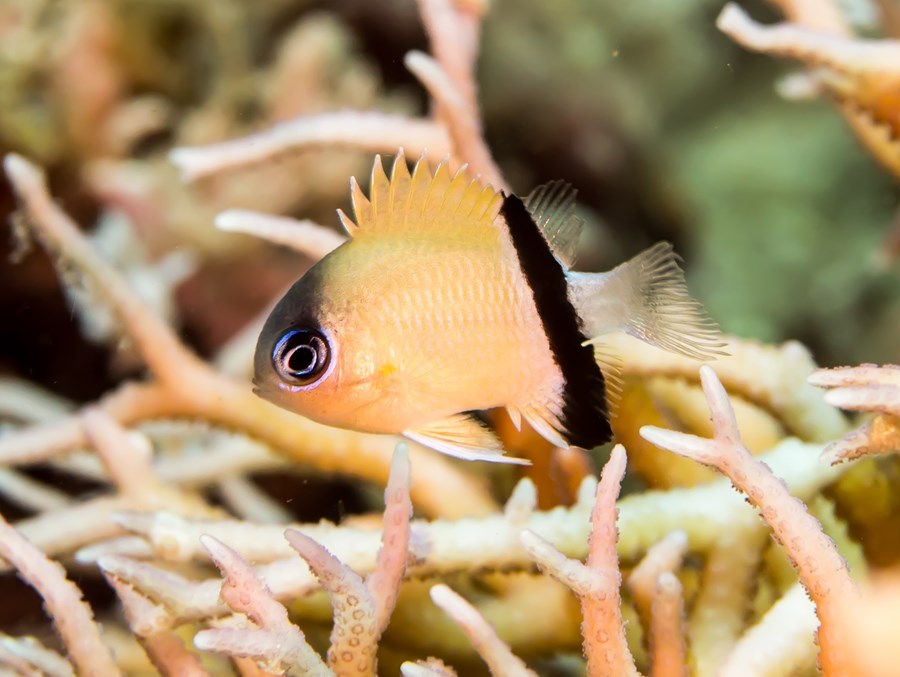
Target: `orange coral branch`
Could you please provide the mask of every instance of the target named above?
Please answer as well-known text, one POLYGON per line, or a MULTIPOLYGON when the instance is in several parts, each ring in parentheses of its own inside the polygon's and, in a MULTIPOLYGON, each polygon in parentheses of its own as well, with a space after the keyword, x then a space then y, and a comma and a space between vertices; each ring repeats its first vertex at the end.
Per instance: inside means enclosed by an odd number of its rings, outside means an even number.
POLYGON ((651 677, 685 677, 686 667, 683 626, 684 604, 681 585, 677 577, 672 572, 664 572, 659 575, 653 597, 650 633, 650 645, 652 660, 651 677))
POLYGON ((539 566, 552 576, 575 591, 582 599, 584 649, 590 674, 638 675, 625 636, 620 606, 620 593, 621 577, 616 549, 616 500, 625 469, 625 451, 621 445, 617 445, 602 472, 591 517, 591 530, 586 564, 568 558, 531 530, 523 531, 521 537, 522 545, 539 566))

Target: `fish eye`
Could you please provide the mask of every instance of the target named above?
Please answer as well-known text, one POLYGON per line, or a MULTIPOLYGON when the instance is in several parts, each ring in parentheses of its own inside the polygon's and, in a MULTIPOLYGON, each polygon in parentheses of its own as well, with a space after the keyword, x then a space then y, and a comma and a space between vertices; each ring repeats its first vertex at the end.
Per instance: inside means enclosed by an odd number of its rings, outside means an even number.
POLYGON ((327 338, 318 329, 294 327, 284 332, 277 342, 272 353, 272 363, 277 373, 285 382, 297 385, 309 385, 322 375, 328 366, 331 358, 331 352, 327 338))

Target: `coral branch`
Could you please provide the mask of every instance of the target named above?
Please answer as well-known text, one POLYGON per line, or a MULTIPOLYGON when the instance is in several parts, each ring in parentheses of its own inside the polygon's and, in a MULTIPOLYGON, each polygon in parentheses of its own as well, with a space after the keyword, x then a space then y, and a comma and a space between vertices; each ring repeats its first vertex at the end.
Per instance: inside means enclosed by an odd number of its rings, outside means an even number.
POLYGON ((392 610, 396 604, 400 583, 406 570, 409 549, 410 525, 413 509, 409 496, 411 482, 408 449, 406 443, 399 443, 392 462, 391 472, 384 496, 385 504, 382 539, 382 544, 377 557, 375 569, 367 580, 367 587, 374 601, 375 627, 386 628, 392 610))
POLYGON ((46 648, 34 638, 30 637, 15 638, 4 634, 0 634, 0 664, 4 664, 9 667, 28 677, 74 677, 74 672, 70 663, 56 652, 46 648))
POLYGON ((479 121, 461 93, 456 88, 453 82, 442 69, 439 63, 424 53, 413 51, 407 54, 404 61, 408 69, 419 79, 439 105, 446 119, 456 158, 461 162, 468 164, 471 172, 481 177, 482 182, 499 190, 509 190, 499 169, 494 162, 484 141, 479 121))
MULTIPOLYGON (((832 407, 827 405, 822 394, 806 382, 816 365, 807 349, 795 340, 774 346, 729 336, 725 349, 730 355, 716 359, 716 371, 729 392, 741 397, 772 414, 789 433, 807 441, 826 442, 847 431, 847 423, 843 416, 832 407)), ((608 342, 622 360, 624 375, 644 378, 661 377, 681 378, 695 383, 698 379, 697 361, 662 350, 630 337, 614 337, 608 342)))
POLYGON ((894 40, 865 40, 820 32, 803 27, 789 24, 764 26, 754 21, 736 4, 728 3, 717 20, 717 27, 745 48, 774 55, 796 58, 814 65, 826 65, 840 72, 858 74, 873 73, 887 77, 900 75, 900 45, 894 40))
POLYGON ((636 608, 644 624, 648 625, 650 621, 653 602, 658 584, 659 577, 664 573, 674 573, 681 565, 688 546, 688 538, 686 533, 682 531, 674 531, 650 548, 645 556, 641 561, 632 571, 627 581, 636 608))
POLYGON ((798 570, 801 581, 815 603, 821 623, 819 638, 823 668, 841 671, 840 639, 835 634, 841 615, 857 596, 857 589, 850 577, 846 564, 833 543, 823 532, 820 524, 811 516, 802 502, 791 497, 782 481, 776 478, 765 464, 753 458, 741 443, 727 395, 711 367, 704 365, 701 369, 701 381, 708 401, 715 435, 712 440, 646 426, 640 431, 643 437, 656 445, 715 468, 731 479, 737 489, 745 494, 753 505, 757 507, 798 570))
POLYGON ((412 510, 409 495, 410 478, 408 452, 405 444, 397 444, 391 474, 385 494, 386 507, 381 549, 378 555, 376 567, 365 584, 362 578, 312 539, 300 531, 289 529, 284 534, 292 547, 299 552, 330 596, 334 607, 334 624, 328 656, 328 665, 339 675, 369 675, 375 673, 377 662, 376 654, 378 642, 386 626, 396 601, 400 583, 405 572, 409 539, 409 520, 412 510))
POLYGON ((536 677, 536 673, 527 668, 524 662, 513 654, 508 645, 503 642, 492 627, 472 605, 446 585, 440 584, 431 588, 430 595, 435 604, 451 617, 466 635, 480 656, 485 660, 492 674, 498 677, 536 677))
POLYGON ((733 648, 745 627, 749 604, 754 590, 758 585, 758 569, 764 543, 768 538, 768 533, 755 515, 745 515, 744 517, 730 522, 731 528, 723 534, 708 553, 700 589, 692 610, 687 634, 690 651, 690 662, 696 677, 711 677, 719 674, 719 669, 733 648))
POLYGON ((178 636, 167 628, 165 611, 137 593, 128 585, 107 574, 107 580, 117 593, 125 616, 131 628, 137 636, 154 665, 165 675, 177 675, 187 677, 209 677, 209 673, 203 668, 198 657, 187 650, 178 636))
MULTIPOLYGON (((477 519, 416 521, 411 524, 415 562, 410 572, 416 575, 439 575, 462 571, 526 569, 534 564, 519 542, 522 529, 530 529, 570 557, 585 557, 589 530, 589 517, 597 481, 588 477, 582 484, 577 503, 570 508, 522 513, 514 503, 509 515, 495 514, 477 519)), ((147 538, 157 556, 171 560, 206 559, 197 539, 205 532, 227 543, 248 561, 265 562, 254 569, 279 601, 300 597, 318 586, 315 578, 306 567, 299 566, 279 527, 227 520, 193 522, 170 514, 160 513, 146 515, 122 514, 118 523, 147 538)), ((733 527, 757 516, 725 478, 707 485, 664 492, 645 492, 627 497, 619 502, 619 556, 633 560, 673 530, 685 531, 692 551, 712 549, 733 527)), ((104 558, 104 566, 116 566, 119 576, 147 595, 170 608, 175 619, 185 621, 220 614, 224 608, 218 599, 219 579, 192 582, 155 567, 123 557, 104 558)), ((817 463, 821 447, 787 440, 763 458, 799 497, 810 497, 840 474, 837 470, 817 463)), ((364 574, 374 570, 380 540, 377 532, 347 525, 337 527, 326 523, 299 527, 356 572, 364 574)), ((514 496, 529 493, 518 489, 514 496)))
POLYGON ((71 504, 72 500, 64 493, 54 489, 23 474, 0 466, 0 494, 7 500, 29 511, 40 512, 59 509, 71 504))
POLYGON ((677 577, 672 572, 663 572, 658 578, 652 606, 650 634, 650 645, 652 660, 652 669, 651 673, 653 677, 684 677, 686 668, 683 627, 684 604, 681 585, 677 577))
POLYGON ((216 227, 221 231, 243 233, 255 236, 276 244, 288 247, 315 260, 320 259, 343 243, 347 239, 330 229, 308 220, 298 220, 286 217, 274 216, 246 210, 231 209, 220 213, 215 220, 216 227))
POLYGON ((330 673, 319 655, 309 645, 300 629, 290 622, 285 607, 273 599, 270 593, 255 575, 252 568, 235 552, 213 537, 202 537, 202 543, 226 579, 222 586, 221 597, 232 610, 244 614, 258 626, 260 630, 227 628, 200 631, 194 638, 195 645, 201 649, 225 653, 232 656, 251 657, 265 663, 265 670, 324 677, 330 673))
POLYGON ((15 568, 22 579, 35 588, 44 600, 48 613, 54 620, 54 626, 64 643, 75 666, 81 674, 114 675, 121 674, 101 636, 99 627, 95 623, 91 609, 82 599, 81 591, 67 578, 61 566, 49 559, 0 516, 0 555, 15 568))
POLYGON ((625 450, 617 444, 602 472, 591 517, 591 530, 587 560, 585 564, 567 558, 531 530, 522 532, 522 544, 538 565, 552 576, 575 591, 582 599, 584 649, 590 674, 638 675, 626 641, 620 607, 620 593, 621 577, 616 549, 616 500, 625 468, 625 450))
POLYGON ((731 651, 717 674, 723 677, 742 677, 748 674, 770 674, 776 670, 781 674, 794 674, 801 673, 815 665, 815 647, 811 640, 817 627, 815 608, 801 585, 796 584, 772 606, 759 623, 745 633, 731 651))
POLYGON ((394 153, 402 146, 412 157, 426 152, 431 159, 438 161, 447 154, 450 145, 443 127, 431 121, 400 115, 374 112, 340 111, 281 123, 263 131, 240 139, 207 146, 176 148, 170 152, 170 160, 181 169, 183 180, 190 181, 223 171, 263 162, 287 153, 324 146, 354 148, 374 153, 394 153))
POLYGON ((91 279, 120 316, 127 328, 128 334, 137 344, 141 354, 150 369, 163 381, 184 379, 188 375, 183 371, 199 367, 202 363, 183 346, 169 327, 123 282, 121 278, 86 241, 75 224, 49 197, 43 173, 36 167, 18 155, 8 154, 4 161, 4 169, 29 218, 28 224, 47 249, 71 264, 83 274, 91 279))
POLYGON ((849 410, 873 412, 876 416, 859 428, 849 433, 839 440, 828 445, 822 455, 822 461, 834 464, 872 454, 886 453, 900 450, 900 367, 893 365, 878 366, 872 365, 862 365, 858 367, 819 370, 809 377, 809 382, 814 385, 831 389, 825 394, 825 399, 834 406, 849 410))
POLYGON ((842 13, 838 2, 832 2, 832 0, 768 0, 770 4, 778 7, 788 21, 811 29, 841 35, 850 35, 850 29, 842 13))
POLYGON ((457 672, 439 660, 434 658, 430 658, 425 661, 409 662, 404 662, 401 666, 401 672, 404 677, 457 677, 457 672))

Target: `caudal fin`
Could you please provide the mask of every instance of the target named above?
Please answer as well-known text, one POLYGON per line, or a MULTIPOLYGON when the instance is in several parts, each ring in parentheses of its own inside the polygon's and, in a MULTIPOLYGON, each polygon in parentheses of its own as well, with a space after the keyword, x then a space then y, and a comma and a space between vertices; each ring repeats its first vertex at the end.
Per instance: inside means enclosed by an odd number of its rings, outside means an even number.
POLYGON ((604 335, 614 331, 623 331, 660 348, 701 360, 727 354, 717 325, 708 315, 700 303, 689 295, 683 273, 679 265, 680 259, 669 242, 660 242, 609 272, 600 274, 582 273, 568 273, 573 300, 584 324, 589 343, 599 342, 604 335))

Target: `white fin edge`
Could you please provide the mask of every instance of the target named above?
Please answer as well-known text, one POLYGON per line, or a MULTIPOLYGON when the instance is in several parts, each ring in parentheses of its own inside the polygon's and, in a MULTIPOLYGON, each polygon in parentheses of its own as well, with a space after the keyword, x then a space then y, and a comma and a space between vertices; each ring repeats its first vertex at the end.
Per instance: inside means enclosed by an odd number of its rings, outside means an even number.
POLYGON ((596 343, 603 335, 620 330, 659 348, 700 360, 706 360, 727 354, 717 325, 706 313, 701 304, 689 295, 678 255, 669 242, 660 242, 605 274, 568 272, 571 299, 585 324, 586 344, 596 343))
POLYGON ((427 447, 448 455, 465 460, 526 465, 531 465, 529 460, 504 455, 502 444, 492 431, 471 417, 463 414, 457 414, 416 429, 403 431, 404 436, 427 447))

